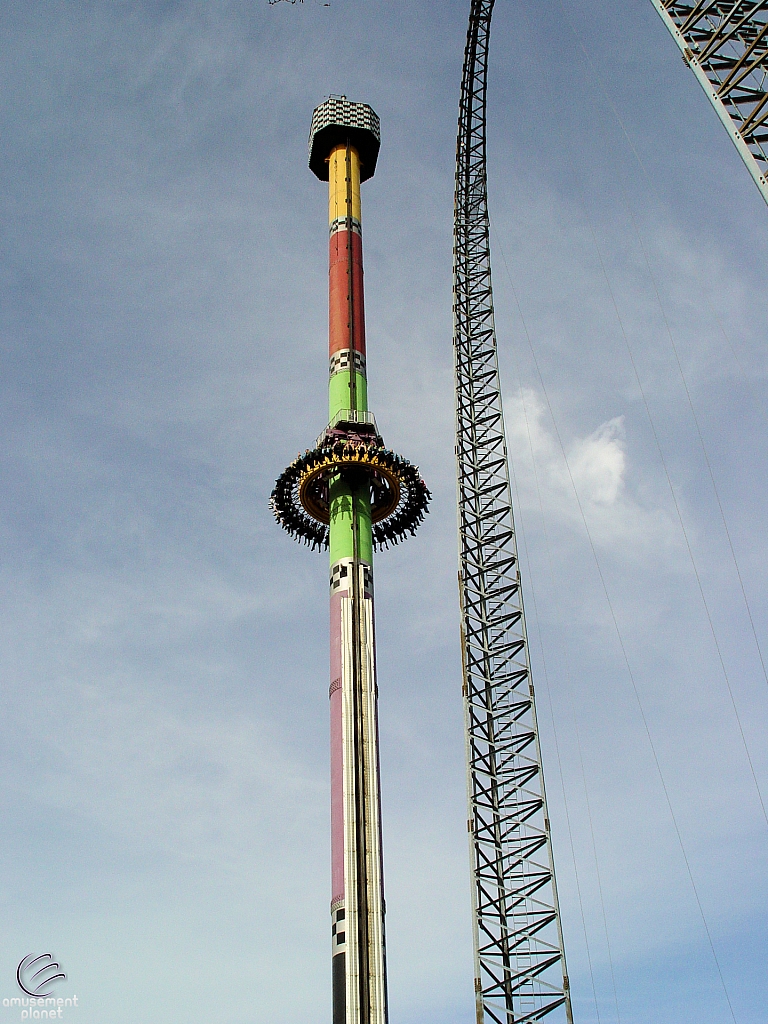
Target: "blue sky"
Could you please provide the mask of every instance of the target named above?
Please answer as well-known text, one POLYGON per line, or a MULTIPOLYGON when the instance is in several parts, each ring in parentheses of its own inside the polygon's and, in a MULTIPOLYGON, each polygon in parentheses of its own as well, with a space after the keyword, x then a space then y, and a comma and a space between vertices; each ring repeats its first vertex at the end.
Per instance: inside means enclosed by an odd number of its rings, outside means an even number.
MULTIPOLYGON (((451 230, 456 114, 468 5, 226 2, 69 2, 6 3, 1 10, 0 452, 0 677, 3 683, 0 998, 14 995, 14 967, 28 951, 55 951, 81 1004, 69 1015, 83 1024, 169 1022, 317 1024, 330 1018, 326 562, 277 530, 266 505, 276 475, 324 426, 326 410, 326 194, 305 165, 310 112, 332 91, 371 103, 382 119, 382 157, 363 195, 371 403, 387 443, 420 466, 435 498, 418 537, 377 558, 376 582, 390 990, 393 1022, 463 1024, 473 1019, 457 595, 451 344, 451 230)), ((508 437, 517 487, 517 520, 566 942, 578 1022, 755 1024, 765 1018, 767 937, 765 915, 768 690, 707 465, 711 466, 758 637, 766 653, 766 360, 768 209, 648 0, 498 3, 492 29, 489 170, 498 335, 508 437), (563 457, 565 451, 648 725, 646 733, 563 457), (650 733, 728 996, 730 1012, 647 737, 650 733), (672 486, 715 631, 710 628, 668 481, 672 486)))

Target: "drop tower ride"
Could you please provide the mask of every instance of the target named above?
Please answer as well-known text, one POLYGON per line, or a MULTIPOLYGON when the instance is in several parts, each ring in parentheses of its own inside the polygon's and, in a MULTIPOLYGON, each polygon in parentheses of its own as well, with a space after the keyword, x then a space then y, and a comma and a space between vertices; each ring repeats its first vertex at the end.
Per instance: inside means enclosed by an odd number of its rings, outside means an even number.
POLYGON ((279 525, 312 547, 330 549, 331 872, 333 1024, 387 1024, 387 1000, 379 768, 373 582, 373 551, 413 534, 425 515, 430 495, 416 467, 385 447, 368 404, 363 278, 360 184, 374 175, 380 144, 380 121, 369 105, 332 96, 312 113, 308 165, 318 178, 329 183, 329 423, 314 445, 295 460, 278 479, 270 503, 279 525))

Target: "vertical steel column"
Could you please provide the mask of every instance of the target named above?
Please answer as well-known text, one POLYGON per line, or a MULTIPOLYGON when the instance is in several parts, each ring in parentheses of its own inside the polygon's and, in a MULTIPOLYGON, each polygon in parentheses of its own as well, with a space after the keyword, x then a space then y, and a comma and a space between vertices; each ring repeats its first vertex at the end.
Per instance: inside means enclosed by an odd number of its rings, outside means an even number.
MULTIPOLYGON (((331 712, 332 724, 332 858, 334 865, 332 892, 333 988, 334 1024, 385 1024, 387 1016, 384 947, 384 923, 378 759, 377 699, 373 607, 373 547, 369 477, 351 470, 340 472, 330 483, 331 712)), ((366 386, 359 153, 348 138, 331 149, 328 158, 329 192, 329 419, 368 412, 366 386)))
POLYGON ((454 243, 454 343, 462 653, 467 756, 477 1024, 534 1022, 559 1009, 570 1024, 572 1013, 561 930, 516 546, 495 338, 487 202, 485 116, 488 51, 493 0, 472 0, 461 90, 457 152, 454 243))

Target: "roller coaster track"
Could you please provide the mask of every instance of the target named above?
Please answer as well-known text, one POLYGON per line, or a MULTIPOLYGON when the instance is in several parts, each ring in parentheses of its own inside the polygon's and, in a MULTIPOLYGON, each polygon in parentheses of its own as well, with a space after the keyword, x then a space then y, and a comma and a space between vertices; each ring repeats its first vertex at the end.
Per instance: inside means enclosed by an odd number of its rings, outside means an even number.
MULTIPOLYGON (((570 1024, 573 1020, 557 893, 516 543, 498 366, 492 293, 486 163, 486 93, 490 31, 494 0, 471 0, 461 91, 457 147, 454 235, 454 346, 462 659, 467 761, 477 1024, 537 1022, 554 1011, 570 1024)), ((651 0, 714 107, 764 198, 768 200, 768 0, 651 0)))
POLYGON ((680 49, 686 65, 692 70, 731 138, 764 199, 768 202, 768 39, 768 0, 651 0, 654 6, 680 49))
POLYGON ((516 544, 497 357, 492 291, 486 173, 486 88, 490 29, 494 0, 472 0, 461 89, 457 152, 454 236, 454 345, 459 526, 459 581, 462 621, 463 690, 466 731, 477 1024, 537 1022, 554 1011, 571 1024, 572 1013, 561 928, 516 544))

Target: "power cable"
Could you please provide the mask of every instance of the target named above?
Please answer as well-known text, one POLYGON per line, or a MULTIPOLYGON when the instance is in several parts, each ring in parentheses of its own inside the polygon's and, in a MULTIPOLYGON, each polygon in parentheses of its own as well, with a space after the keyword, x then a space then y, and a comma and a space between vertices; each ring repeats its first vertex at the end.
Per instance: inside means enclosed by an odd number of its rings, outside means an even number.
POLYGON ((552 406, 514 283, 512 279, 503 249, 500 244, 500 250, 521 322, 552 421, 555 433, 573 491, 614 627, 624 662, 640 714, 681 852, 723 991, 733 1022, 737 1024, 731 1001, 692 871, 656 748, 653 740, 644 707, 637 685, 592 536, 568 459, 552 406))
MULTIPOLYGON (((706 287, 703 291, 704 300, 719 330, 728 346, 740 373, 740 382, 749 394, 754 408, 757 409, 763 419, 768 423, 768 412, 763 404, 754 391, 750 383, 749 377, 742 365, 735 347, 720 317, 711 302, 706 287)), ((647 173, 642 163, 639 163, 649 184, 647 173)))
MULTIPOLYGON (((510 459, 517 506, 519 514, 535 616, 549 708, 555 742, 559 772, 575 874, 596 1012, 599 1020, 599 1010, 585 917, 582 903, 575 849, 573 840, 557 732, 556 719, 548 670, 531 560, 526 535, 514 460, 510 459)), ((567 691, 579 756, 582 784, 584 789, 598 889, 616 1013, 617 1024, 621 1024, 621 1019, 611 945, 610 940, 587 779, 573 694, 569 661, 561 653, 567 681, 567 691)), ((536 490, 555 609, 556 619, 564 621, 557 596, 552 555, 550 547, 536 458, 534 452, 530 424, 520 368, 513 348, 511 353, 525 425, 536 490)), ((508 275, 509 271, 497 232, 489 215, 489 224, 499 245, 508 275)))
POLYGON ((735 715, 739 731, 764 817, 768 826, 768 813, 765 806, 730 681, 699 571, 665 457, 663 451, 644 388, 641 381, 634 356, 610 281, 592 223, 587 216, 591 235, 599 261, 602 274, 608 289, 640 394, 663 468, 694 574, 727 689, 735 715))
MULTIPOLYGON (((548 705, 553 732, 554 742, 572 860, 583 933, 585 942, 588 966, 597 1020, 600 1024, 600 1014, 583 898, 564 774, 548 669, 530 554, 527 539, 514 459, 510 458, 509 463, 511 470, 516 502, 516 518, 520 523, 523 545, 527 567, 528 590, 531 594, 542 662, 542 666, 548 705)), ((522 380, 517 372, 518 381, 522 399, 522 380)), ((527 431, 530 445, 530 430, 527 431)), ((531 444, 531 455, 533 460, 533 449, 531 444)), ((528 423, 526 412, 526 428, 528 423)), ((534 461, 534 474, 536 470, 534 461)))
MULTIPOLYGON (((603 922, 603 928, 608 956, 608 964, 615 1008, 617 1024, 622 1024, 622 1014, 618 1006, 618 995, 613 967, 613 954, 610 947, 610 938, 608 932, 608 921, 606 913, 599 859, 597 855, 597 844, 595 840, 595 830, 589 793, 579 721, 573 700, 573 690, 568 657, 562 657, 564 667, 570 712, 579 758, 590 830, 600 906, 603 922)), ((518 372, 517 377, 523 416, 525 423, 525 431, 527 435, 531 466, 534 470, 534 476, 544 539, 544 545, 549 566, 549 574, 555 608, 555 616, 559 622, 563 622, 555 579, 554 564, 547 526, 547 519, 544 513, 544 504, 533 442, 531 438, 528 416, 522 384, 522 378, 518 372)), ((552 710, 552 698, 548 688, 548 695, 550 699, 550 708, 554 724, 554 710, 552 710)), ((541 626, 537 613, 537 623, 539 627, 541 644, 541 626)), ((494 229, 498 241, 500 233, 494 229)), ((544 646, 542 642, 542 658, 544 658, 544 646)), ((500 243, 499 248, 504 256, 500 243)))
MULTIPOLYGON (((758 636, 735 550, 709 456, 679 354, 644 243, 621 177, 619 175, 619 186, 637 237, 683 385, 720 514, 760 663, 764 679, 768 687, 768 672, 758 636)), ((600 93, 612 112, 648 184, 652 187, 651 179, 622 119, 612 99, 605 88, 600 75, 582 41, 579 37, 561 2, 560 3, 565 19, 597 83, 600 93)), ((738 356, 719 318, 705 293, 705 299, 710 310, 728 344, 748 389, 751 393, 748 379, 742 370, 738 356)), ((746 742, 729 681, 728 688, 746 750, 746 742)), ((750 758, 750 762, 762 809, 767 822, 766 810, 750 758)), ((721 663, 723 658, 712 626, 713 635, 721 663)), ((697 580, 701 589, 699 577, 696 570, 697 580)), ((764 412, 760 404, 754 403, 764 412)), ((711 620, 707 607, 707 618, 711 620)), ((702 591, 702 599, 706 602, 702 591)))

